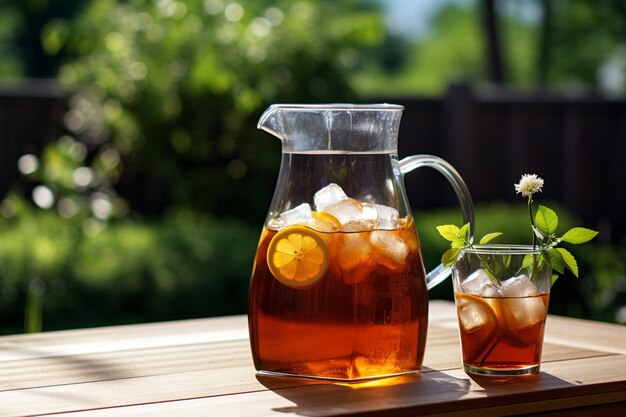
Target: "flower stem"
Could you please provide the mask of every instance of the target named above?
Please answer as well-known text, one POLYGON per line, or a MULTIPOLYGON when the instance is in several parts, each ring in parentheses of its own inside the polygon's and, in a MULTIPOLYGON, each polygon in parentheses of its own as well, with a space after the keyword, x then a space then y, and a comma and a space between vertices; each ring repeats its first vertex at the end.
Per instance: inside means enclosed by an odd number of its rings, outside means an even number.
POLYGON ((535 250, 536 249, 537 239, 535 232, 535 227, 532 208, 532 204, 533 202, 532 197, 531 195, 528 199, 528 206, 530 218, 531 226, 531 230, 533 241, 533 250, 535 250))

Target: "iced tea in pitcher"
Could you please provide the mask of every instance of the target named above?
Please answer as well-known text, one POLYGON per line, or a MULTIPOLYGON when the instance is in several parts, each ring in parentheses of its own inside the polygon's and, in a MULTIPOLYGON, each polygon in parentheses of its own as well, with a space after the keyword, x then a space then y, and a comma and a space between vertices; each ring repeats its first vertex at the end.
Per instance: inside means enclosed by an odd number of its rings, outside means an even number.
POLYGON ((431 167, 441 172, 452 185, 461 203, 464 220, 473 224, 473 208, 467 187, 452 166, 440 158, 430 155, 412 155, 400 160, 397 154, 397 137, 403 106, 384 104, 363 105, 341 104, 310 105, 280 104, 269 107, 259 120, 258 127, 280 139, 282 144, 281 164, 274 195, 266 218, 254 261, 249 296, 248 312, 251 349, 256 370, 263 373, 345 380, 381 377, 418 371, 423 360, 428 318, 428 301, 427 290, 447 277, 450 271, 441 265, 429 274, 425 273, 415 225, 404 188, 404 175, 420 167, 431 167))
POLYGON ((427 293, 418 240, 412 217, 399 218, 397 210, 386 206, 366 203, 347 197, 339 185, 331 184, 315 194, 315 210, 305 203, 280 215, 281 224, 270 222, 262 233, 255 261, 251 286, 250 320, 255 331, 251 333, 256 368, 267 372, 338 379, 356 379, 418 371, 423 357, 427 320, 427 293))

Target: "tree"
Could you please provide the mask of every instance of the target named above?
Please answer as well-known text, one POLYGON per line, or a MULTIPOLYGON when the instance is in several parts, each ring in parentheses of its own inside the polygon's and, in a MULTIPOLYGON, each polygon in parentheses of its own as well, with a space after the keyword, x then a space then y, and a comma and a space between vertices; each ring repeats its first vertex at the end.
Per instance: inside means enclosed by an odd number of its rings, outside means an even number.
MULTIPOLYGON (((602 79, 599 73, 602 66, 613 60, 621 61, 622 79, 626 79, 626 59, 623 41, 626 37, 626 3, 620 0, 606 0, 595 2, 590 2, 583 0, 556 0, 551 5, 551 9, 544 12, 544 19, 552 19, 545 47, 545 70, 547 83, 553 85, 569 85, 573 84, 594 89, 601 86, 602 79)), ((623 82, 617 90, 623 92, 626 87, 623 82)))
POLYGON ((72 59, 59 70, 59 80, 72 95, 66 121, 70 133, 44 150, 42 168, 32 175, 56 193, 58 203, 88 211, 101 220, 124 214, 127 207, 146 213, 160 214, 169 209, 187 209, 246 218, 258 224, 268 205, 267 197, 273 188, 280 154, 278 143, 255 132, 256 120, 265 106, 278 101, 325 101, 346 100, 353 94, 346 77, 358 64, 360 46, 374 45, 382 39, 382 20, 379 11, 359 7, 359 2, 257 1, 224 2, 220 0, 158 1, 95 0, 70 27, 67 39, 67 50, 72 59))

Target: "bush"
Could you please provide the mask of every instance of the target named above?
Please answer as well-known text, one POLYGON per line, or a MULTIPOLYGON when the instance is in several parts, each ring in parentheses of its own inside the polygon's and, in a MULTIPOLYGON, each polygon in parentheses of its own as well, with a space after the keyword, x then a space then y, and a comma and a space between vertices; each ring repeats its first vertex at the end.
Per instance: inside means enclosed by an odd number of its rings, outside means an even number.
POLYGON ((26 290, 32 278, 41 278, 47 287, 44 299, 44 329, 61 328, 234 314, 246 312, 247 287, 259 231, 236 221, 219 221, 184 213, 164 222, 122 222, 78 225, 51 213, 22 212, 3 225, 0 234, 0 310, 5 331, 19 331, 23 318, 26 290))
MULTIPOLYGON (((0 331, 11 332, 21 331, 26 291, 32 278, 41 278, 48 288, 44 298, 44 330, 63 328, 212 316, 245 313, 249 278, 260 227, 251 227, 237 221, 220 221, 183 211, 163 222, 133 222, 93 223, 89 218, 82 222, 65 219, 50 212, 32 211, 13 196, 17 211, 15 217, 0 223, 0 315, 3 319, 0 331)), ((626 248, 590 244, 570 248, 579 261, 581 279, 565 275, 555 285, 551 299, 550 313, 612 321, 616 321, 616 313, 626 299, 626 248)), ((508 243, 529 243, 526 205, 489 204, 477 206, 477 237, 489 231, 501 231, 505 233, 499 240, 508 243)), ((448 244, 435 231, 435 225, 458 222, 456 208, 415 213, 426 266, 430 269, 437 265, 448 244)), ((431 291, 430 298, 452 299, 452 281, 448 280, 431 291)), ((565 230, 575 222, 559 207, 561 230, 565 230)))

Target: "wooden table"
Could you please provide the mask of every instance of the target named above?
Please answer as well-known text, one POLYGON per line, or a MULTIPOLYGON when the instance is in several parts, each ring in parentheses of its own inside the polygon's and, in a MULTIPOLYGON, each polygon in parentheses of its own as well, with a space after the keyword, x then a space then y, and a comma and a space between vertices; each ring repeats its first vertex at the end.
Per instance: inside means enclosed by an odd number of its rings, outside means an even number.
POLYGON ((249 350, 246 317, 239 316, 0 337, 0 416, 19 416, 53 414, 69 417, 89 416, 283 416, 288 415, 311 416, 342 415, 398 416, 429 415, 480 416, 543 413, 550 416, 591 415, 595 417, 610 415, 626 415, 626 326, 613 325, 553 316, 549 316, 544 349, 542 371, 538 377, 506 382, 470 378, 461 370, 456 318, 452 302, 432 301, 430 323, 424 368, 420 374, 355 384, 335 384, 312 380, 266 377, 255 374, 249 350))

